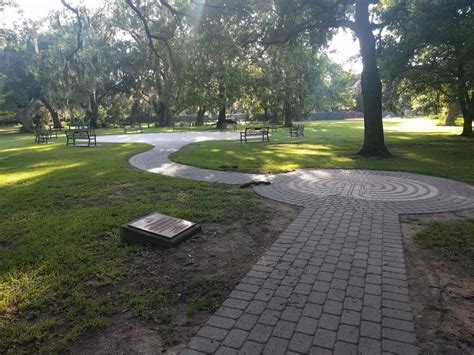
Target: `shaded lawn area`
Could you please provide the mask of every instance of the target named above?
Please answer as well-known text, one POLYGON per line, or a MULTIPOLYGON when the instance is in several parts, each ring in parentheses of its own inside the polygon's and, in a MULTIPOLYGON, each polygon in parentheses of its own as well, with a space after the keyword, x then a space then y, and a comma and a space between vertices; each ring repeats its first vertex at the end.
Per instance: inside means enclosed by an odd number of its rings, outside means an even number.
MULTIPOLYGON (((13 352, 63 352, 78 335, 106 324, 110 315, 128 307, 133 307, 136 297, 126 284, 133 277, 139 277, 140 270, 135 270, 142 248, 119 245, 118 226, 140 216, 156 211, 201 223, 208 221, 226 223, 240 218, 252 223, 269 217, 256 207, 252 193, 233 187, 164 177, 134 169, 128 165, 128 157, 151 147, 141 144, 107 144, 92 148, 66 147, 63 137, 56 143, 45 145, 33 145, 33 135, 12 134, 0 136, 0 353, 13 352)), ((154 304, 154 293, 150 293, 151 300, 141 299, 137 307, 154 304)))
POLYGON ((361 158, 355 155, 361 147, 363 140, 363 121, 325 121, 305 123, 305 137, 289 138, 287 129, 279 129, 279 132, 273 133, 269 143, 254 142, 245 144, 235 141, 211 141, 196 143, 185 146, 172 155, 172 160, 184 164, 219 170, 233 169, 244 172, 277 173, 291 171, 302 168, 326 168, 371 169, 401 171, 451 178, 474 184, 474 176, 472 169, 472 158, 474 154, 474 140, 459 137, 460 129, 455 127, 448 129, 435 127, 433 121, 425 120, 396 119, 384 122, 387 146, 394 156, 388 159, 361 158))

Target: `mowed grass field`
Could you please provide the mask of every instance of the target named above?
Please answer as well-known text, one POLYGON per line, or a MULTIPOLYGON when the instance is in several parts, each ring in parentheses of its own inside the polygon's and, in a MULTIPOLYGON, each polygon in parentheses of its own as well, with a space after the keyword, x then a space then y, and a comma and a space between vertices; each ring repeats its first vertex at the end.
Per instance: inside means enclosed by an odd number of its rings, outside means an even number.
POLYGON ((141 290, 136 294, 128 286, 141 277, 137 265, 141 258, 141 248, 121 245, 119 241, 119 226, 131 220, 155 211, 198 222, 230 223, 236 219, 249 219, 249 223, 254 223, 256 218, 265 218, 254 205, 253 193, 233 187, 165 177, 137 170, 128 165, 128 158, 151 147, 141 144, 104 144, 97 147, 66 147, 63 136, 56 143, 35 145, 33 135, 19 134, 1 134, 0 139, 0 353, 50 353, 63 352, 80 335, 108 324, 111 315, 125 310, 154 304, 153 294, 158 290, 141 290))
POLYGON ((184 147, 171 156, 173 160, 180 163, 218 170, 235 170, 244 172, 277 173, 291 171, 303 168, 329 168, 389 170, 411 172, 450 178, 474 184, 473 162, 474 150, 474 140, 460 137, 461 127, 437 127, 434 120, 422 119, 390 119, 384 121, 386 144, 394 157, 387 159, 362 158, 356 155, 363 143, 363 120, 333 121, 325 121, 305 123, 305 137, 295 138, 288 137, 288 129, 281 128, 271 136, 269 143, 256 142, 244 144, 237 141, 211 141, 195 143, 184 147))

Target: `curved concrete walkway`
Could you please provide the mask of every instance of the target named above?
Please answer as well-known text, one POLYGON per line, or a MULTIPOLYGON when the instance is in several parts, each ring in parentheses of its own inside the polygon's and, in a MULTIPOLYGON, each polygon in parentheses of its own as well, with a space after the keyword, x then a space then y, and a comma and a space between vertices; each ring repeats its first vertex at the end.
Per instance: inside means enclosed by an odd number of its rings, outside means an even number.
POLYGON ((186 354, 216 353, 223 354, 272 354, 305 353, 320 354, 417 354, 416 341, 405 266, 399 215, 405 213, 423 213, 449 211, 474 208, 474 190, 471 186, 450 180, 407 173, 359 170, 334 170, 310 169, 272 176, 211 171, 172 163, 168 158, 168 154, 191 142, 212 139, 236 139, 238 135, 231 133, 178 133, 98 137, 99 142, 143 142, 153 144, 156 148, 129 159, 132 165, 151 172, 203 181, 237 184, 254 180, 272 180, 272 185, 254 187, 256 192, 269 198, 305 208, 235 288, 223 304, 181 353, 186 354))

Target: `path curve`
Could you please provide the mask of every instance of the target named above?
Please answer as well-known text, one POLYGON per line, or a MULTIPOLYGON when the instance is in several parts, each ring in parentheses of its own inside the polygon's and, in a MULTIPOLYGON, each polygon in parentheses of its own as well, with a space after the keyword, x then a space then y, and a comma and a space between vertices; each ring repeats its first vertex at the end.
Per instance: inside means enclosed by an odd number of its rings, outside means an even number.
POLYGON ((286 354, 290 353, 335 354, 417 354, 416 339, 408 286, 399 218, 400 214, 440 212, 474 208, 474 190, 472 186, 451 180, 408 173, 364 170, 322 169, 305 169, 277 175, 248 174, 207 170, 174 163, 167 156, 187 143, 215 139, 238 139, 236 133, 176 133, 109 136, 98 137, 99 142, 140 142, 152 144, 154 148, 131 158, 130 163, 135 167, 155 173, 198 180, 234 184, 258 180, 270 180, 272 184, 253 188, 260 195, 279 201, 303 207, 302 211, 229 295, 222 305, 180 353, 185 354, 217 353, 222 354, 286 354))

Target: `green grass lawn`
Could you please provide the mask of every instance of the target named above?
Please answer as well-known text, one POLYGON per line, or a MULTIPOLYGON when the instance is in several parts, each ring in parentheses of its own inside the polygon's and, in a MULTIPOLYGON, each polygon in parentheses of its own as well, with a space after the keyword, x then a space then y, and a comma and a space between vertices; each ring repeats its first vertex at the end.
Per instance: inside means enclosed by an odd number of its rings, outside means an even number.
MULTIPOLYGON (((156 211, 201 223, 207 221, 230 222, 251 212, 257 214, 251 192, 225 186, 165 177, 137 170, 128 165, 128 157, 151 147, 138 144, 104 144, 98 147, 65 147, 64 137, 55 144, 33 145, 33 135, 16 134, 0 135, 0 353, 51 352, 64 351, 77 336, 106 324, 111 314, 119 312, 137 297, 125 289, 128 280, 135 275, 133 270, 134 260, 140 259, 140 248, 120 246, 118 226, 140 216, 156 211)), ((153 300, 142 300, 136 304, 153 304, 153 300)))
POLYGON ((472 159, 474 152, 474 140, 459 137, 460 127, 436 127, 434 121, 418 119, 392 119, 385 122, 386 143, 394 157, 387 159, 362 158, 354 154, 361 148, 363 137, 363 121, 325 121, 306 123, 305 130, 305 137, 297 138, 288 138, 288 129, 282 129, 272 135, 268 144, 259 142, 242 144, 237 141, 210 141, 191 144, 184 147, 171 158, 177 162, 212 169, 225 170, 231 166, 238 166, 234 170, 246 172, 273 173, 285 172, 303 168, 336 168, 373 169, 403 171, 452 178, 473 184, 472 159))

